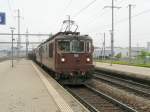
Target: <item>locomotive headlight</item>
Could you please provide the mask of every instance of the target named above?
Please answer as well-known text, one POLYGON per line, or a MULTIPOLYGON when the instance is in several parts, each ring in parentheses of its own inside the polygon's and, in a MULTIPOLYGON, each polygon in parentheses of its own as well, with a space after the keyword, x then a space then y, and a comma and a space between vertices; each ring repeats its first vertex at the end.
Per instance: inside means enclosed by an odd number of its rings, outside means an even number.
POLYGON ((87 58, 86 61, 89 62, 90 62, 90 58, 87 58))
POLYGON ((65 62, 65 58, 61 58, 61 62, 65 62))

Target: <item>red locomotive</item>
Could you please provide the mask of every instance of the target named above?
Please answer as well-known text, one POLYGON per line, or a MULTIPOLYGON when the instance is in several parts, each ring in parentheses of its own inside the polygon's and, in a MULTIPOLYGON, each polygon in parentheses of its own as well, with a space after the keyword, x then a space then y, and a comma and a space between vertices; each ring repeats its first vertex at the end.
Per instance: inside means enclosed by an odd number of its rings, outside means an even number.
POLYGON ((35 60, 40 64, 52 71, 51 73, 53 77, 59 81, 64 84, 81 84, 91 78, 91 72, 92 72, 94 67, 93 65, 93 61, 92 57, 93 49, 92 38, 87 35, 80 35, 80 33, 79 32, 75 32, 67 31, 65 32, 60 32, 54 35, 38 46, 35 50, 35 60))

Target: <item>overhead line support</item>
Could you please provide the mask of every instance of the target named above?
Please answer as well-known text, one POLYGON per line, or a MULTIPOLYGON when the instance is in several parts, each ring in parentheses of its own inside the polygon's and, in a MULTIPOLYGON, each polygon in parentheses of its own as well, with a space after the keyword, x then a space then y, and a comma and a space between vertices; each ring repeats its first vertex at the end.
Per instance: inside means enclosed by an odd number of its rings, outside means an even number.
POLYGON ((132 25, 131 20, 132 14, 130 13, 132 13, 131 9, 132 11, 132 6, 135 6, 131 4, 129 4, 129 59, 131 62, 132 53, 131 55, 132 51, 132 48, 131 43, 132 45, 131 41, 132 43, 131 37, 132 39, 132 25))
POLYGON ((112 6, 106 6, 103 8, 111 8, 112 10, 112 23, 111 36, 111 66, 112 64, 112 59, 114 56, 114 8, 120 9, 121 7, 114 6, 114 0, 112 0, 112 6))
POLYGON ((18 21, 18 34, 17 47, 17 56, 19 59, 19 54, 21 45, 20 44, 21 40, 20 35, 20 10, 19 9, 17 10, 18 16, 17 15, 18 21))

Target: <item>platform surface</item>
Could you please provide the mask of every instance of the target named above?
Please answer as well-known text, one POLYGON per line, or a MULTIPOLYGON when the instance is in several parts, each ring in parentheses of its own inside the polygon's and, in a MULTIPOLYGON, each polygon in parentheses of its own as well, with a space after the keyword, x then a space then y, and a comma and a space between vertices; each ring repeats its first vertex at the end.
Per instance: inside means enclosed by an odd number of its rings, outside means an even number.
POLYGON ((131 66, 126 65, 112 64, 112 65, 111 67, 110 63, 107 63, 95 62, 95 67, 98 68, 104 68, 108 69, 113 70, 124 72, 132 74, 132 73, 135 74, 140 77, 141 76, 142 77, 149 78, 150 80, 150 68, 143 67, 131 66))
MULTIPOLYGON (((11 61, 5 61, 0 63, 0 112, 73 112, 73 110, 69 105, 59 94, 53 87, 42 73, 43 72, 40 72, 36 66, 32 61, 26 60, 23 60, 19 61, 14 61, 14 66, 12 69, 11 65, 11 61)), ((85 112, 84 108, 82 108, 83 112, 85 112)))
POLYGON ((14 68, 11 68, 11 61, 5 61, 1 63, 0 64, 0 112, 56 112, 59 110, 57 106, 50 95, 49 95, 47 90, 43 84, 35 71, 29 61, 22 61, 16 62, 15 60, 14 66, 15 64, 14 68))

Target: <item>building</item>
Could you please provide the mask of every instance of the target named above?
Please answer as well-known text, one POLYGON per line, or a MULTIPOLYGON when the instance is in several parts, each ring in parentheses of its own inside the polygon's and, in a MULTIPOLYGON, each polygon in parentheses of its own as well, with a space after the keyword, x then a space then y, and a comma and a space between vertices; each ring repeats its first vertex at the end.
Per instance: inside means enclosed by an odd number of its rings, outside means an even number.
POLYGON ((105 56, 105 57, 110 57, 111 56, 111 49, 110 48, 105 48, 105 53, 104 53, 104 50, 102 48, 99 47, 96 47, 94 48, 94 53, 93 53, 93 56, 94 58, 101 58, 105 56), (104 55, 105 54, 105 55, 104 55))
POLYGON ((150 52, 150 42, 147 42, 147 51, 150 52))
MULTIPOLYGON (((121 53, 123 59, 124 58, 129 57, 129 49, 127 46, 126 48, 120 47, 115 47, 114 50, 114 56, 118 55, 117 54, 121 53)), ((143 47, 132 47, 131 54, 132 57, 138 57, 136 56, 140 55, 141 51, 147 51, 147 48, 143 47)), ((99 58, 104 57, 104 49, 99 47, 95 47, 94 50, 93 57, 95 58, 99 58)), ((105 50, 105 57, 110 57, 111 55, 111 48, 110 47, 106 47, 105 50)))

